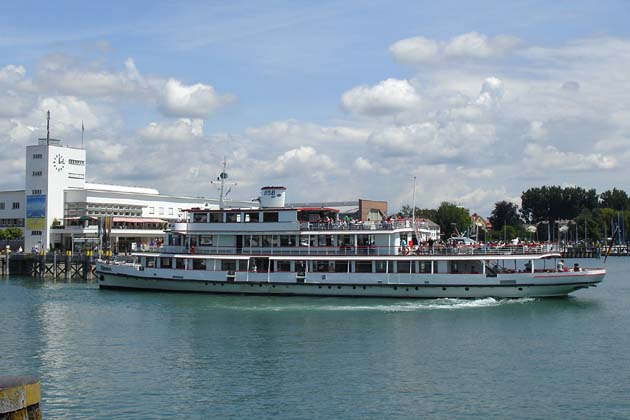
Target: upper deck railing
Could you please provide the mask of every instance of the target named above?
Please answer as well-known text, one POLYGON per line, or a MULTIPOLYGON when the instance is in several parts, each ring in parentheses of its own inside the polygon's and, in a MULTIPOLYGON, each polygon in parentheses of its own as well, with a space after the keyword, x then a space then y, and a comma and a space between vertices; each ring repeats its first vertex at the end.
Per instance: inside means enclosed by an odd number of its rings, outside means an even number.
MULTIPOLYGON (((342 221, 320 222, 300 222, 300 229, 303 231, 330 231, 339 230, 343 231, 348 230, 354 231, 371 230, 391 230, 409 228, 413 227, 412 221, 407 219, 402 220, 382 221, 342 221)), ((420 229, 430 229, 430 226, 425 222, 417 222, 417 227, 420 229)))
POLYGON ((283 255, 292 256, 372 256, 464 256, 477 255, 481 256, 504 255, 531 255, 560 251, 556 244, 541 244, 537 245, 483 246, 450 246, 438 245, 431 247, 426 246, 402 247, 380 246, 358 246, 354 247, 326 246, 266 247, 245 247, 239 248, 231 246, 202 246, 189 248, 182 246, 164 246, 157 248, 146 248, 142 251, 176 254, 207 255, 228 255, 279 256, 283 255))

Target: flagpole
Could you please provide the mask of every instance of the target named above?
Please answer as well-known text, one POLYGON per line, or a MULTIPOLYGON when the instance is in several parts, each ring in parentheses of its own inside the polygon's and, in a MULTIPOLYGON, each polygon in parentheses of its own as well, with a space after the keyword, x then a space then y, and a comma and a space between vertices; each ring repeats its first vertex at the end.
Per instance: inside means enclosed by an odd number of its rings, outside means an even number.
MULTIPOLYGON (((412 214, 412 226, 414 230, 414 233, 416 233, 415 224, 415 218, 416 198, 416 176, 414 176, 413 179, 413 195, 412 214)), ((417 238, 418 242, 421 238, 417 238)))
POLYGON ((83 150, 84 146, 84 124, 82 120, 82 135, 81 139, 82 139, 81 147, 83 150))

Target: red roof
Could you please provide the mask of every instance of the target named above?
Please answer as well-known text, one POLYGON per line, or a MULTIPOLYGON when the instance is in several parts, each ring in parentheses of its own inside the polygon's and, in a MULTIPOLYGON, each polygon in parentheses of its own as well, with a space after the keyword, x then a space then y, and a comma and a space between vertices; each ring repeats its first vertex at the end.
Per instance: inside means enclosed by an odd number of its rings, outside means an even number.
POLYGON ((318 207, 300 207, 296 209, 299 211, 327 211, 337 213, 339 212, 339 210, 334 208, 318 207))

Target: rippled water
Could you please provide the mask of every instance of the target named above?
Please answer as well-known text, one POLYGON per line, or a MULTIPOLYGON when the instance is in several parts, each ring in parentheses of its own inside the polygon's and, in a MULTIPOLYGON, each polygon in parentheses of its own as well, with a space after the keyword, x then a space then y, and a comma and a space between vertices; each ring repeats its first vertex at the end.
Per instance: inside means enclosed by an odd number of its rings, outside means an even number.
MULTIPOLYGON (((101 291, 93 284, 43 281, 26 278, 0 279, 0 375, 35 374, 42 382, 44 419, 195 419, 218 418, 243 419, 450 419, 454 418, 505 419, 630 419, 630 259, 611 259, 605 264, 610 273, 599 288, 579 291, 570 299, 466 300, 452 299, 422 300, 256 297, 109 291, 101 291)), ((603 261, 581 260, 581 266, 601 265, 603 261)))

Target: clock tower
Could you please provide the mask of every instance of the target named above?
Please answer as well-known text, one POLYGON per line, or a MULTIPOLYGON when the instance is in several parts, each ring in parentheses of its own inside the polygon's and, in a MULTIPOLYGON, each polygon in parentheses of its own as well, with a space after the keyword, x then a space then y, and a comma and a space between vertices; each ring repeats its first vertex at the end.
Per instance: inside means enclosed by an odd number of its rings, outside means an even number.
POLYGON ((47 137, 38 140, 38 144, 27 146, 26 151, 25 198, 26 207, 24 235, 25 251, 29 251, 35 247, 40 250, 49 249, 51 242, 51 228, 55 219, 62 225, 64 221, 64 195, 66 190, 85 189, 85 176, 86 152, 83 148, 79 148, 62 145, 60 140, 51 139, 48 131, 47 137))

